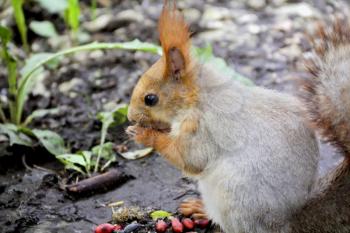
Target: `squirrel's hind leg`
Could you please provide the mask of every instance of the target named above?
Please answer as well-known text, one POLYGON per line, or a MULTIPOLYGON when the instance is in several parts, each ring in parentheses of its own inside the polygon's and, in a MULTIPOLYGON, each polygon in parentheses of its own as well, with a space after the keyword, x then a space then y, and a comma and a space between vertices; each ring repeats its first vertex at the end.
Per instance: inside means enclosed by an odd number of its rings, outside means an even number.
POLYGON ((195 219, 208 219, 208 217, 205 211, 204 206, 204 205, 201 199, 190 199, 182 202, 179 207, 179 212, 185 216, 190 216, 194 218, 195 219))

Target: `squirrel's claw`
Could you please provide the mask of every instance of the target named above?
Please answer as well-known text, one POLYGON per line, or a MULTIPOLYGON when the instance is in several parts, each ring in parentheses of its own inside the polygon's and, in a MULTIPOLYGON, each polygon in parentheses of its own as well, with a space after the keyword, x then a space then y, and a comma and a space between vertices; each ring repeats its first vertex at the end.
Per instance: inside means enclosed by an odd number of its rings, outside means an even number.
POLYGON ((204 209, 204 205, 201 199, 190 199, 190 200, 186 200, 181 203, 179 207, 179 212, 185 216, 191 216, 196 219, 208 219, 208 217, 204 209))
POLYGON ((126 130, 127 135, 131 137, 135 137, 137 133, 137 126, 129 126, 126 130))

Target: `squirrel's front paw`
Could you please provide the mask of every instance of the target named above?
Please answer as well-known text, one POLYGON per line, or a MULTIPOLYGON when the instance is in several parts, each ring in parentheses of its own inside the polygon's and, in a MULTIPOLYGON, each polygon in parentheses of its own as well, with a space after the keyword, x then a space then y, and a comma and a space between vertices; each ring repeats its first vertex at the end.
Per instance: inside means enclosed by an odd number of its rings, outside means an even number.
POLYGON ((153 147, 154 141, 156 134, 153 129, 137 126, 129 126, 126 131, 127 134, 135 141, 140 144, 142 144, 146 146, 150 146, 153 147))
POLYGON ((132 138, 134 138, 137 133, 137 126, 130 126, 126 129, 125 133, 126 131, 127 135, 131 137, 132 138))
POLYGON ((205 211, 204 205, 201 199, 188 199, 190 200, 186 200, 181 203, 179 208, 179 212, 185 216, 190 216, 194 218, 195 219, 208 219, 208 217, 205 211))

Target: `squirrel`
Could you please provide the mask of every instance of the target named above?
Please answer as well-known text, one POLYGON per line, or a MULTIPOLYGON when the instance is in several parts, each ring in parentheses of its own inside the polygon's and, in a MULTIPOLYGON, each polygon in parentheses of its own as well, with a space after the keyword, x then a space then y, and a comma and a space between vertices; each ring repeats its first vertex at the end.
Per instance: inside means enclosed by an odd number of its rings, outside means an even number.
POLYGON ((201 63, 191 55, 191 42, 189 28, 183 17, 176 9, 176 5, 165 1, 158 25, 160 40, 163 51, 162 57, 143 74, 133 90, 127 117, 132 124, 126 131, 137 143, 152 147, 170 163, 197 181, 202 200, 196 200, 185 202, 180 205, 180 212, 195 215, 200 218, 207 216, 227 233, 337 233, 350 232, 350 41, 350 23, 343 20, 337 20, 332 27, 321 25, 314 39, 315 57, 306 64, 313 78, 307 79, 303 85, 303 95, 299 97, 259 87, 248 87, 222 74, 209 64, 201 63), (317 134, 337 147, 344 157, 340 165, 324 177, 318 178, 319 151, 317 134))

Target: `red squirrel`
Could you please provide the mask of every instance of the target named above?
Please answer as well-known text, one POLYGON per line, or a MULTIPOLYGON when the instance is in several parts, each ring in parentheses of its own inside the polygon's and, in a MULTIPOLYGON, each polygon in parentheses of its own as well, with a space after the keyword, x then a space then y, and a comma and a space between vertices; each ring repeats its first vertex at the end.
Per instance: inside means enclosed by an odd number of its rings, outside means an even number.
POLYGON ((127 132, 136 142, 152 147, 169 162, 190 177, 197 180, 202 199, 183 203, 179 208, 182 213, 202 217, 207 216, 220 226, 226 233, 313 233, 350 232, 350 57, 350 23, 338 20, 333 26, 321 27, 315 39, 315 58, 307 63, 312 77, 304 83, 304 95, 300 98, 260 87, 248 87, 222 74, 216 68, 206 64, 202 64, 191 55, 191 45, 189 28, 175 6, 166 1, 159 20, 160 41, 163 49, 163 55, 139 80, 133 92, 129 108, 128 117, 134 125, 128 127, 127 132), (316 133, 335 145, 344 156, 344 160, 334 171, 322 178, 317 178, 319 152, 316 133))

